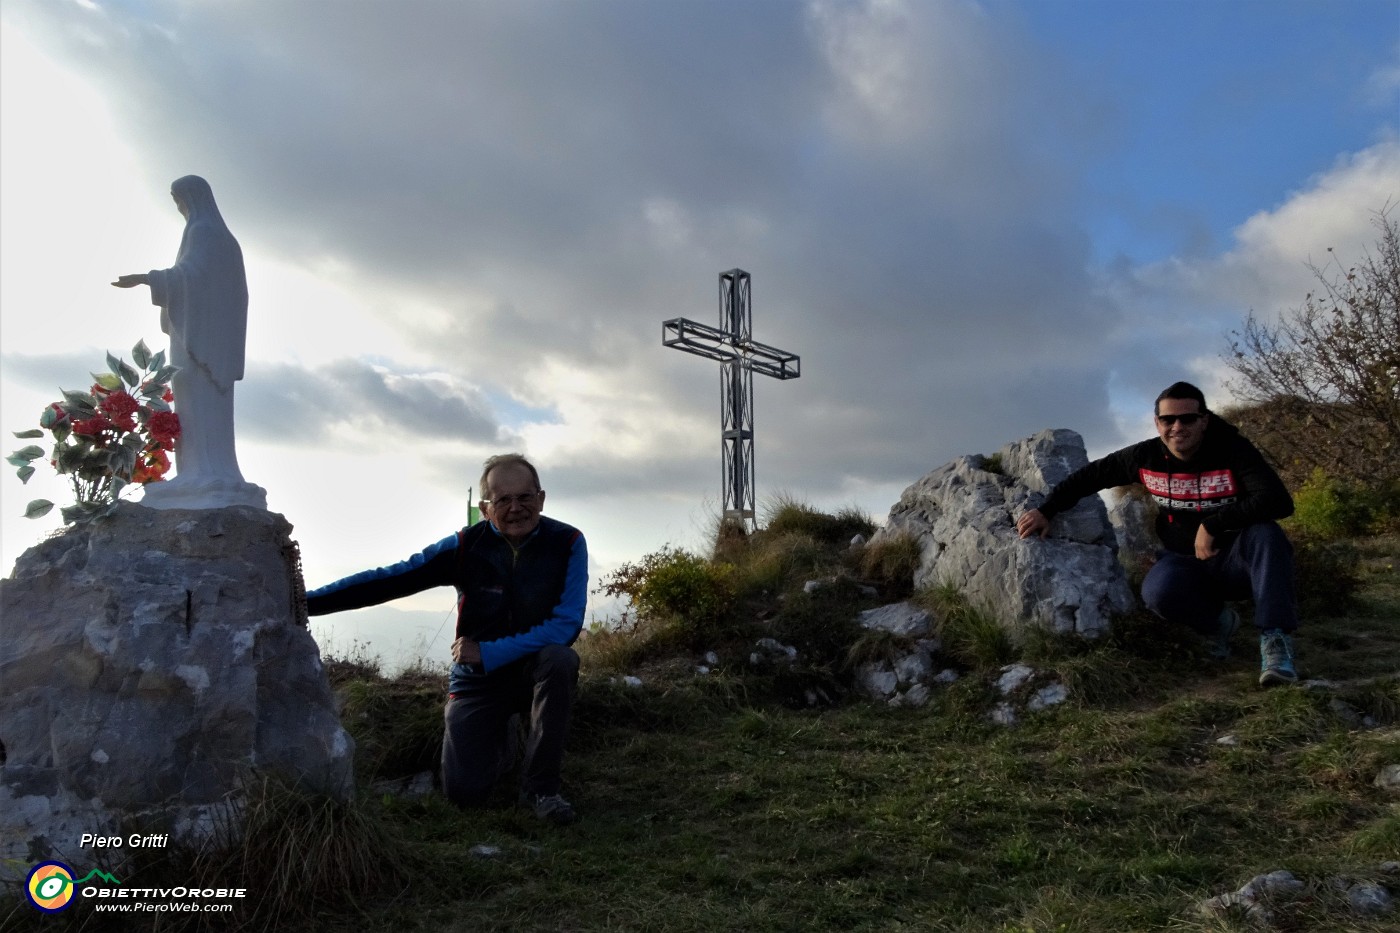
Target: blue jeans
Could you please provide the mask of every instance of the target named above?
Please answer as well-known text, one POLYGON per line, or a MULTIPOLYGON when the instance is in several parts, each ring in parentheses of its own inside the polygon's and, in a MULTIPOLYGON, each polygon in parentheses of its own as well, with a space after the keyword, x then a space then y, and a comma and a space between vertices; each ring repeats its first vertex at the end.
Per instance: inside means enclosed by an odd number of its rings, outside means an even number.
POLYGON ((527 736, 521 776, 522 791, 528 795, 558 795, 566 738, 579 669, 579 657, 569 646, 550 645, 531 655, 495 671, 472 677, 446 704, 441 778, 444 792, 451 802, 463 807, 484 805, 495 782, 513 767, 516 748, 509 726, 511 716, 518 713, 527 717, 527 736))
POLYGON ((1159 552, 1158 560, 1142 583, 1142 598, 1149 609, 1168 622, 1185 625, 1203 633, 1212 633, 1225 600, 1253 599, 1255 606, 1255 626, 1261 631, 1276 629, 1292 633, 1298 625, 1294 584, 1293 547, 1282 530, 1274 521, 1248 525, 1231 543, 1207 561, 1169 551, 1159 552))

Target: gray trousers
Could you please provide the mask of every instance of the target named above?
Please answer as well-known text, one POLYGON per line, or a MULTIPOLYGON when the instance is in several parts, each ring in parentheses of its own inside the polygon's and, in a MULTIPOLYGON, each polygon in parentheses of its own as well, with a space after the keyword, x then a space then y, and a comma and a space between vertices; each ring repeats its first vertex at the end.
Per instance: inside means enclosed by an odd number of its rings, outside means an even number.
POLYGON ((527 717, 527 735, 521 772, 521 793, 531 796, 559 794, 566 739, 579 670, 579 656, 568 646, 552 645, 502 668, 470 679, 449 699, 444 712, 445 725, 441 769, 442 787, 449 800, 462 807, 483 806, 495 783, 514 767, 517 750, 517 737, 510 721, 513 714, 527 717))

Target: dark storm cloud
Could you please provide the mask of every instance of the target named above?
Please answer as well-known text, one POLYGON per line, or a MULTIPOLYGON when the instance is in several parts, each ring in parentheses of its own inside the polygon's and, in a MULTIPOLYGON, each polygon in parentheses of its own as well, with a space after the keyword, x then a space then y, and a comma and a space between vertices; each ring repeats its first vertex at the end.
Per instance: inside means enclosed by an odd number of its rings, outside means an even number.
POLYGON ((488 400, 477 388, 456 386, 445 377, 428 374, 397 374, 358 360, 344 360, 310 370, 287 364, 252 365, 249 377, 237 393, 239 427, 252 437, 287 443, 319 442, 338 429, 351 427, 362 436, 382 435, 387 442, 412 438, 493 444, 509 442, 512 438, 495 419, 488 400))

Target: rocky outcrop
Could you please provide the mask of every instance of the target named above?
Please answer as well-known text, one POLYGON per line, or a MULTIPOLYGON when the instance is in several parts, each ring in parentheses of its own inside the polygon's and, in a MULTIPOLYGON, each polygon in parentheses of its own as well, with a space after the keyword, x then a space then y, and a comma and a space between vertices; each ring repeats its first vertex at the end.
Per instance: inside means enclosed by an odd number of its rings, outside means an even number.
POLYGON ((922 706, 928 702, 935 686, 957 680, 957 673, 946 666, 938 668, 937 656, 942 646, 934 634, 932 619, 926 611, 908 602, 901 602, 861 612, 857 621, 865 629, 885 632, 896 637, 907 648, 888 657, 862 662, 856 669, 856 683, 869 698, 896 706, 922 706))
POLYGON ((1120 488, 1108 509, 1108 518, 1114 530, 1118 548, 1118 558, 1132 578, 1141 579, 1151 567, 1161 546, 1155 530, 1156 506, 1141 486, 1120 488))
POLYGON ((1081 437, 1071 430, 1048 430, 1006 446, 993 456, 963 456, 929 473, 908 488, 871 541, 871 547, 894 535, 910 535, 919 542, 923 555, 913 581, 916 587, 949 584, 973 604, 989 609, 1013 630, 1036 625, 1056 632, 1096 636, 1107 630, 1113 617, 1130 611, 1136 603, 1116 554, 1116 540, 1102 500, 1092 495, 1055 519, 1048 539, 1019 539, 1014 524, 1021 512, 1041 504, 1047 491, 1088 460, 1081 437))
POLYGON ((346 797, 352 792, 353 741, 341 727, 316 645, 299 610, 300 576, 289 525, 281 516, 250 508, 161 511, 126 502, 105 519, 68 529, 21 555, 10 578, 0 582, 0 605, 5 631, 0 647, 0 744, 0 865, 26 866, 36 859, 76 854, 81 834, 118 835, 131 826, 171 835, 172 841, 228 828, 250 778, 273 775, 308 790, 346 797))

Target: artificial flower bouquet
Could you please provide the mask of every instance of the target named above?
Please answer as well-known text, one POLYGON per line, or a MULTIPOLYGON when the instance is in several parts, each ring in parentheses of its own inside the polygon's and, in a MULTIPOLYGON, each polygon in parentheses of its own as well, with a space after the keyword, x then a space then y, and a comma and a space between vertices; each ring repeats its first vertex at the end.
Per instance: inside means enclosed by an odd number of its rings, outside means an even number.
MULTIPOLYGON (((65 524, 85 521, 111 512, 126 486, 161 481, 171 465, 169 456, 180 434, 179 418, 169 406, 173 398, 168 384, 178 368, 167 364, 165 351, 153 354, 142 340, 131 350, 135 367, 107 353, 108 372, 92 374, 94 382, 89 392, 62 390, 63 400, 45 407, 39 421, 40 428, 14 433, 20 439, 37 439, 51 433, 54 442, 49 461, 59 474, 69 476, 75 493, 75 505, 60 509, 65 524)), ((32 462, 46 456, 42 447, 30 444, 6 458, 25 484, 35 471, 32 462)), ((25 516, 35 518, 48 514, 54 503, 44 499, 30 501, 25 516)))

